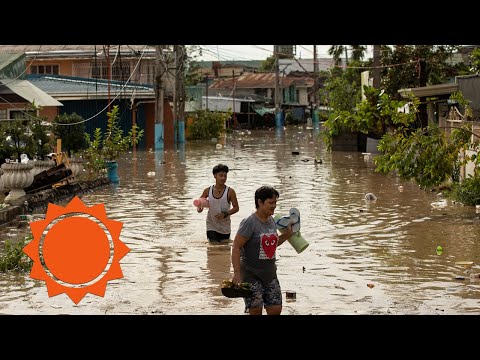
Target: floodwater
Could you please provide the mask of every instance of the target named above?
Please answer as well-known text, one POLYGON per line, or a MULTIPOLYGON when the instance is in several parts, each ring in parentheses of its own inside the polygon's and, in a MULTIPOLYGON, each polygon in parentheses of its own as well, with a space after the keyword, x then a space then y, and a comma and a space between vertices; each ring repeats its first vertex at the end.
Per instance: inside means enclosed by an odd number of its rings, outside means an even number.
MULTIPOLYGON (((285 130, 262 130, 237 132, 222 140, 227 146, 218 149, 216 141, 189 142, 175 151, 156 152, 137 152, 137 161, 129 154, 119 161, 120 184, 103 188, 82 196, 82 201, 90 207, 103 202, 108 218, 123 222, 120 238, 131 250, 120 262, 124 277, 108 282, 104 297, 88 294, 77 306, 64 294, 48 298, 45 282, 31 279, 28 274, 0 274, 0 314, 244 314, 243 300, 223 297, 220 290, 222 280, 231 278, 230 245, 211 245, 205 238, 205 213, 198 214, 192 203, 214 180, 211 169, 220 162, 230 166, 227 184, 235 189, 241 210, 232 217, 232 240, 235 235, 240 221, 254 211, 254 191, 263 184, 273 185, 280 193, 276 214, 287 215, 291 207, 297 207, 302 215, 301 232, 311 245, 299 255, 287 241, 277 251, 278 276, 281 284, 284 302, 283 314, 480 314, 480 218, 474 207, 466 207, 446 200, 436 192, 425 192, 413 183, 404 181, 395 176, 375 173, 372 156, 354 152, 326 152, 315 131, 291 126, 285 130), (376 202, 365 202, 365 193, 375 193, 376 202), (285 299, 286 290, 296 292, 296 300, 285 299), (439 245, 444 249, 440 255, 435 251, 439 245), (314 161, 316 155, 323 160, 321 164, 314 161)), ((16 230, 10 227, 0 233, 10 237, 16 230)))

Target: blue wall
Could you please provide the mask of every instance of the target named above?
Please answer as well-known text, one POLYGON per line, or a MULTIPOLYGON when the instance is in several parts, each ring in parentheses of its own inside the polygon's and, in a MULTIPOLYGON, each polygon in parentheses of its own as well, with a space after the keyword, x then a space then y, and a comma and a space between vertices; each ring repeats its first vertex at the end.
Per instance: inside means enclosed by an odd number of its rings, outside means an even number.
MULTIPOLYGON (((97 114, 108 105, 108 100, 62 100, 63 107, 60 107, 60 114, 70 114, 75 113, 84 119, 88 119, 97 114)), ((132 126, 132 112, 130 108, 130 99, 121 99, 119 100, 115 100, 111 106, 111 110, 115 104, 119 106, 119 118, 120 125, 126 135, 132 126)), ((108 109, 102 112, 102 113, 85 123, 86 131, 92 138, 95 129, 99 127, 104 135, 107 122, 107 115, 108 109)), ((140 104, 137 109, 137 115, 136 122, 140 129, 144 129, 144 135, 139 142, 136 149, 144 150, 146 146, 145 126, 146 122, 145 116, 144 105, 140 104)))

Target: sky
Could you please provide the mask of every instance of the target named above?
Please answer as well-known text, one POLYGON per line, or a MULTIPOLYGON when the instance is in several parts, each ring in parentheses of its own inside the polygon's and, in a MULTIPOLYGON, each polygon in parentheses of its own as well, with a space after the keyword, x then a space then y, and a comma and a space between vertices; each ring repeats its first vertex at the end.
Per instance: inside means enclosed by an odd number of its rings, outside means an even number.
MULTIPOLYGON (((201 45, 202 53, 201 60, 215 61, 240 60, 263 60, 272 55, 274 45, 201 45)), ((313 45, 296 45, 296 59, 313 59, 313 45)), ((317 45, 317 56, 320 58, 332 58, 328 54, 328 50, 332 45, 317 45)), ((371 46, 368 46, 367 54, 367 58, 371 57, 371 46)))

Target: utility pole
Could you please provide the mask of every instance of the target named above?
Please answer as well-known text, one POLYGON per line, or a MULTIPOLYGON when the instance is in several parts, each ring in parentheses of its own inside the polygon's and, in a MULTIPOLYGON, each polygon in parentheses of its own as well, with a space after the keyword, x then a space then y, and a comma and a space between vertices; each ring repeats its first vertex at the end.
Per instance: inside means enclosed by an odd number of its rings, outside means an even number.
POLYGON ((205 76, 205 80, 206 96, 206 105, 205 109, 208 110, 208 74, 206 74, 205 76))
POLYGON ((232 73, 232 90, 233 108, 233 126, 235 129, 236 125, 236 121, 235 106, 235 72, 233 68, 232 73))
POLYGON ((110 112, 110 86, 111 72, 111 68, 109 55, 109 51, 110 45, 106 45, 106 53, 107 67, 107 71, 108 97, 108 112, 110 112))
POLYGON ((373 45, 373 68, 374 66, 373 73, 373 87, 377 89, 379 89, 381 84, 381 80, 380 57, 380 45, 373 45))
POLYGON ((163 80, 162 78, 165 72, 163 61, 163 49, 164 45, 156 45, 155 60, 155 128, 155 139, 154 144, 155 150, 159 150, 164 149, 164 106, 163 108, 164 97, 163 80))
POLYGON ((314 101, 313 110, 311 116, 313 124, 317 124, 319 119, 317 115, 314 111, 318 109, 319 104, 318 103, 318 70, 317 51, 317 47, 318 46, 314 45, 314 65, 313 63, 314 72, 313 76, 314 80, 314 101))
POLYGON ((185 89, 185 70, 185 62, 186 54, 185 45, 177 45, 175 54, 176 58, 175 62, 176 66, 176 89, 175 93, 177 98, 177 102, 178 106, 176 110, 176 118, 178 127, 177 134, 177 138, 179 143, 185 142, 185 96, 186 98, 185 89))
POLYGON ((177 92, 178 90, 178 71, 177 67, 178 61, 178 56, 177 52, 178 50, 178 46, 174 44, 173 48, 174 54, 174 76, 173 97, 173 110, 172 108, 173 116, 174 138, 174 142, 175 144, 177 142, 177 138, 175 130, 177 129, 176 124, 177 126, 178 104, 177 92))
POLYGON ((281 119, 280 98, 280 79, 279 62, 278 49, 278 45, 274 45, 274 49, 275 69, 275 119, 276 127, 280 127, 283 126, 281 119))

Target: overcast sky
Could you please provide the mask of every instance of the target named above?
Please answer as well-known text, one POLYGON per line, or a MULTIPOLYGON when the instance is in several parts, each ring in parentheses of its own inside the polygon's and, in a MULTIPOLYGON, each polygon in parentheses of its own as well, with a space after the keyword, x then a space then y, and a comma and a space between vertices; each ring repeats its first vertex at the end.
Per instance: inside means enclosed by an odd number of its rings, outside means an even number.
MULTIPOLYGON (((202 60, 216 61, 235 60, 263 60, 272 55, 273 53, 273 45, 200 45, 202 49, 202 60)), ((311 59, 313 58, 313 45, 296 45, 296 58, 311 59)), ((332 45, 317 45, 317 57, 326 57, 331 58, 328 54, 328 50, 332 45)), ((367 57, 371 57, 371 50, 372 46, 368 46, 367 57)))

